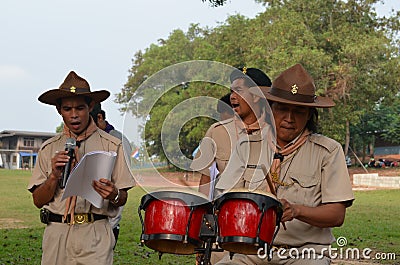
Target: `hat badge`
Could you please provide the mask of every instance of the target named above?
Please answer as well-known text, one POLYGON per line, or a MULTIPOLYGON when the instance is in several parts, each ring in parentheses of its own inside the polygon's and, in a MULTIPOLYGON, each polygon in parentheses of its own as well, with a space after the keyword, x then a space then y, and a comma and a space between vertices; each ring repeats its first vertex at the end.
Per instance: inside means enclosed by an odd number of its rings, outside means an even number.
POLYGON ((70 92, 75 93, 76 92, 76 88, 73 86, 71 87, 70 88, 70 92))
POLYGON ((247 67, 243 67, 243 71, 242 71, 245 75, 247 72, 247 67))
POLYGON ((298 93, 298 87, 295 83, 294 85, 292 85, 291 93, 294 95, 298 93))

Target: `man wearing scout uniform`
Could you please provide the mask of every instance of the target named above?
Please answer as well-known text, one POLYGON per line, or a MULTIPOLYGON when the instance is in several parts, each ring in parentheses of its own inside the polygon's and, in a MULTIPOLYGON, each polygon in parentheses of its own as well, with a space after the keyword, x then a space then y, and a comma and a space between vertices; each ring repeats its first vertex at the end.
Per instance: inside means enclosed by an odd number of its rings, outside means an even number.
POLYGON ((260 70, 255 68, 242 68, 233 70, 230 77, 231 89, 230 102, 235 113, 234 117, 226 120, 220 121, 211 125, 200 144, 200 150, 197 154, 191 165, 192 169, 202 174, 199 187, 199 191, 207 195, 209 194, 210 186, 210 166, 216 161, 216 167, 219 172, 223 172, 228 162, 231 152, 240 137, 253 134, 258 134, 265 123, 264 105, 261 103, 262 97, 253 92, 250 88, 263 87, 269 87, 271 82, 268 76, 260 70))
MULTIPOLYGON (((201 173, 201 177, 199 185, 199 191, 207 195, 212 199, 214 194, 209 195, 210 187, 210 168, 214 162, 217 172, 223 172, 228 163, 232 150, 241 136, 246 137, 249 135, 256 135, 260 134, 260 130, 265 124, 265 99, 262 103, 263 96, 258 93, 260 91, 258 87, 269 87, 271 84, 271 80, 265 73, 258 69, 254 68, 240 68, 233 71, 230 76, 231 88, 230 103, 235 113, 234 117, 212 124, 208 130, 200 145, 199 151, 196 156, 191 165, 192 169, 201 173)), ((212 252, 211 260, 211 264, 215 264, 224 254, 220 252, 212 252)))
MULTIPOLYGON (((328 247, 335 241, 330 228, 342 225, 345 217, 346 207, 350 207, 354 198, 342 148, 340 144, 332 139, 316 133, 317 127, 317 107, 323 108, 334 107, 334 103, 330 98, 315 96, 315 87, 313 79, 299 63, 282 72, 273 82, 271 88, 262 90, 271 107, 275 122, 276 132, 276 146, 275 155, 263 155, 266 162, 273 160, 269 173, 274 184, 274 188, 283 207, 282 223, 285 223, 286 229, 281 228, 274 241, 275 249, 271 262, 254 255, 235 254, 231 260, 227 255, 217 264, 294 264, 298 265, 321 264, 330 264, 328 247), (311 249, 316 256, 307 257, 311 249), (299 253, 296 258, 288 254, 299 253)), ((222 174, 216 188, 225 192, 234 187, 244 187, 240 179, 247 169, 242 165, 246 159, 246 152, 248 145, 245 141, 238 143, 238 147, 231 159, 232 166, 222 174)), ((265 189, 266 185, 257 175, 248 186, 249 190, 256 189, 265 189)), ((268 141, 267 134, 262 141, 268 141)))
POLYGON ((100 103, 109 97, 110 93, 104 90, 92 92, 87 81, 71 71, 58 89, 49 90, 41 95, 38 100, 43 103, 56 106, 58 113, 62 116, 64 123, 63 132, 44 142, 39 152, 38 157, 28 188, 32 193, 34 205, 41 209, 41 221, 47 224, 44 232, 42 246, 42 264, 113 264, 113 248, 115 241, 108 218, 116 215, 119 207, 125 204, 127 200, 127 191, 135 185, 133 177, 125 161, 121 141, 98 128, 89 114, 95 103, 100 103), (117 153, 115 165, 112 173, 111 180, 101 179, 92 183, 94 189, 104 200, 103 207, 97 208, 88 201, 78 196, 74 196, 61 201, 64 190, 59 185, 66 164, 69 160, 68 152, 64 151, 67 138, 75 138, 77 143, 75 148, 73 165, 77 163, 86 153, 94 151, 113 151, 117 153))

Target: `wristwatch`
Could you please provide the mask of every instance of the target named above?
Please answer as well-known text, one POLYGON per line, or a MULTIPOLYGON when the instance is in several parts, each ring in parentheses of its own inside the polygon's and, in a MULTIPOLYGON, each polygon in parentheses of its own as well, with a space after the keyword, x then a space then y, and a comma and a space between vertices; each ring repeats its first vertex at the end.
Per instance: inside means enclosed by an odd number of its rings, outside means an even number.
POLYGON ((110 201, 114 204, 117 204, 119 201, 120 190, 118 189, 117 188, 117 193, 116 197, 112 200, 110 201))

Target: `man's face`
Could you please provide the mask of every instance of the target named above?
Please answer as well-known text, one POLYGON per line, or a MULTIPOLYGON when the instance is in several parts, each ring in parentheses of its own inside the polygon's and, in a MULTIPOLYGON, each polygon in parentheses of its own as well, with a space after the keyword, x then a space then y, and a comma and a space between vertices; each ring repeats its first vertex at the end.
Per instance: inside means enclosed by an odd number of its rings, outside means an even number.
POLYGON ((58 110, 63 119, 64 123, 74 134, 78 135, 84 131, 87 127, 89 122, 89 113, 93 107, 94 103, 93 100, 89 107, 83 96, 75 96, 73 97, 63 98, 61 101, 61 105, 58 110))
POLYGON ((230 98, 231 104, 233 109, 242 120, 244 122, 249 124, 245 121, 254 122, 257 116, 254 114, 255 108, 256 97, 251 94, 248 87, 244 84, 245 80, 240 78, 233 81, 231 85, 231 94, 230 98))
POLYGON ((271 107, 275 122, 276 129, 277 133, 277 142, 280 147, 283 147, 289 143, 293 140, 302 132, 306 125, 310 117, 310 107, 273 102, 271 107))

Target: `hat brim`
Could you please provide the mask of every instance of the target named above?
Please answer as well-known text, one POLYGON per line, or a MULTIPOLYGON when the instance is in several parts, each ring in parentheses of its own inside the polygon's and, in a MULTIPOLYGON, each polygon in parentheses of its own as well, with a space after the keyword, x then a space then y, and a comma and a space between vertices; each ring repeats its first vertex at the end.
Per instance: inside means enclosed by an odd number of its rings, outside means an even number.
POLYGON ((79 94, 59 89, 54 89, 46 92, 39 96, 38 100, 43 103, 51 105, 57 105, 57 100, 63 98, 78 96, 84 96, 92 98, 94 102, 99 103, 105 100, 110 96, 110 92, 103 90, 96 91, 85 93, 79 93, 79 94))
POLYGON ((263 87, 264 88, 260 88, 264 95, 264 96, 267 100, 282 103, 294 105, 305 106, 313 107, 326 108, 334 107, 336 105, 333 101, 333 100, 327 97, 316 96, 313 102, 306 102, 296 101, 290 100, 275 96, 270 93, 271 88, 263 87))

